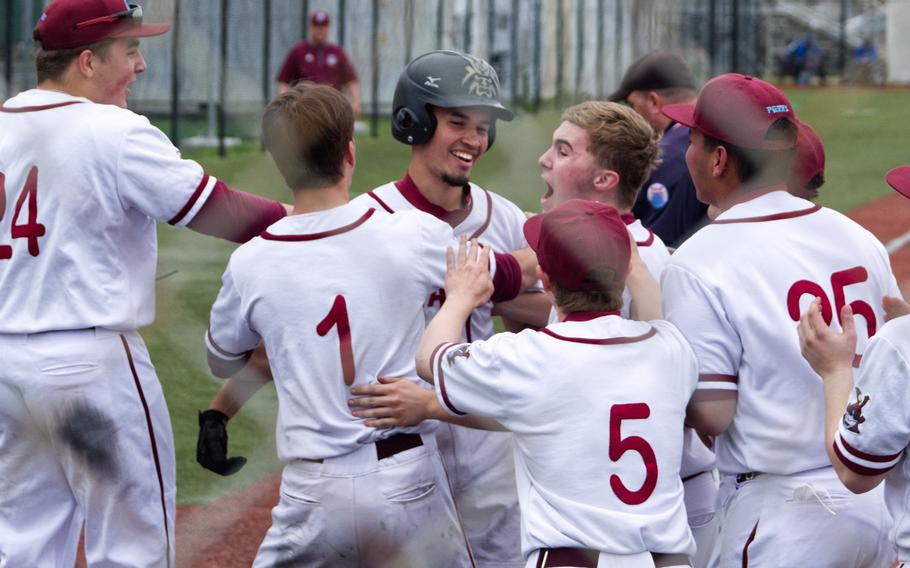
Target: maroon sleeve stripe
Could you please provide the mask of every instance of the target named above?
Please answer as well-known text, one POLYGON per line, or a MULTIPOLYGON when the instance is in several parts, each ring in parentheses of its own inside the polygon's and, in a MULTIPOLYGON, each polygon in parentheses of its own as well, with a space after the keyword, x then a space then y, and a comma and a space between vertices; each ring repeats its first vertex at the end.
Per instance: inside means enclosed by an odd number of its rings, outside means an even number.
POLYGON ((845 457, 840 450, 836 442, 833 446, 834 451, 840 462, 846 467, 856 474, 866 476, 876 476, 881 475, 891 470, 893 466, 882 468, 870 468, 856 464, 845 457))
POLYGON ((207 173, 203 173, 202 179, 193 194, 184 206, 172 219, 168 221, 168 224, 173 225, 180 223, 185 216, 191 211, 196 202, 199 198, 209 181, 209 176, 207 173))
POLYGON ((446 348, 453 345, 448 343, 443 343, 436 347, 431 358, 431 365, 434 358, 438 356, 436 379, 440 393, 445 404, 453 414, 463 416, 468 414, 461 411, 454 406, 450 400, 446 391, 444 379, 444 374, 442 366, 442 362, 446 348))
POLYGON ((729 383, 738 384, 738 376, 734 375, 716 374, 700 374, 698 380, 700 382, 725 382, 729 383))
POLYGON ((647 229, 648 233, 647 239, 643 241, 636 241, 636 245, 640 247, 648 247, 652 245, 655 239, 655 234, 649 229, 647 229))
POLYGON ((844 448, 850 455, 863 460, 879 463, 886 463, 898 459, 902 452, 899 452, 891 455, 883 456, 879 456, 866 453, 853 447, 845 440, 841 434, 838 434, 840 441, 844 448))
POLYGON ((248 356, 253 350, 239 353, 235 353, 222 349, 215 341, 212 336, 210 326, 207 330, 207 335, 210 345, 214 348, 217 353, 223 357, 231 359, 236 359, 241 357, 248 356))
POLYGON ((516 298, 521 291, 521 268, 517 260, 513 255, 506 253, 503 254, 494 252, 496 263, 496 272, 493 279, 494 291, 490 299, 493 302, 505 302, 516 298))

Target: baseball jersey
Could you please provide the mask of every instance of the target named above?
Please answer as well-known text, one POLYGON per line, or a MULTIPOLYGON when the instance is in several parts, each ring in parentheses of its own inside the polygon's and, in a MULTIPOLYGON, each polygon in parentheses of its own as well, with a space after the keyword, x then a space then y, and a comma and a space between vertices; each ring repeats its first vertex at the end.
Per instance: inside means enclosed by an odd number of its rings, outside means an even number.
POLYGON ((660 142, 662 162, 653 172, 649 180, 644 183, 633 208, 633 214, 642 220, 643 224, 655 232, 668 246, 677 247, 693 232, 707 222, 707 206, 697 199, 695 189, 685 161, 685 155, 689 145, 689 129, 683 125, 673 122, 665 131, 660 142))
POLYGON ((696 358, 678 330, 665 321, 635 322, 604 312, 571 314, 565 322, 550 325, 540 331, 526 330, 518 334, 503 333, 481 342, 440 345, 433 354, 432 365, 439 404, 454 415, 470 414, 493 417, 513 432, 517 482, 522 521, 522 549, 526 558, 534 549, 563 547, 590 548, 617 554, 645 552, 692 553, 695 547, 687 522, 679 473, 685 408, 698 380, 696 358))
POLYGON ((0 109, 0 289, 4 290, 0 310, 0 333, 26 333, 98 327, 120 330, 136 329, 154 321, 154 279, 156 267, 156 220, 183 227, 191 221, 208 198, 216 182, 196 162, 181 159, 179 150, 144 117, 125 109, 58 92, 32 89, 7 100, 0 109))
POLYGON ((446 248, 455 243, 450 227, 431 217, 414 212, 388 216, 352 203, 330 210, 286 217, 234 252, 224 273, 222 287, 214 304, 206 344, 211 354, 226 360, 241 357, 264 339, 278 394, 277 449, 280 460, 319 459, 347 454, 363 444, 403 431, 426 431, 436 424, 431 420, 409 429, 373 429, 351 414, 348 402, 351 386, 375 383, 379 376, 416 377, 414 355, 425 325, 422 299, 444 282, 446 248), (375 247, 376 242, 395 243, 387 247, 375 247))
POLYGON ((279 72, 278 81, 290 85, 302 80, 312 81, 316 83, 330 85, 339 90, 346 84, 357 79, 356 73, 343 48, 337 44, 329 43, 320 46, 316 46, 305 40, 296 44, 288 54, 279 72))
POLYGON ((891 538, 898 550, 900 562, 910 561, 910 520, 907 515, 910 504, 910 465, 906 458, 906 449, 910 442, 910 317, 900 317, 884 325, 870 342, 855 380, 855 387, 835 439, 834 450, 841 462, 855 473, 862 475, 878 475, 889 472, 885 480, 885 501, 895 523, 892 529, 891 538))
MULTIPOLYGON (((418 209, 448 223, 452 228, 456 236, 465 235, 491 247, 496 251, 507 252, 528 247, 522 228, 527 217, 518 207, 504 198, 470 183, 464 187, 464 208, 453 211, 448 211, 430 202, 422 195, 410 176, 406 175, 402 180, 386 184, 359 196, 351 201, 389 213, 418 209)), ((493 334, 492 301, 473 311, 466 327, 466 338, 469 342, 476 338, 487 338, 493 334)), ((425 302, 427 320, 431 319, 438 311, 445 299, 445 287, 440 287, 430 293, 425 302)))
POLYGON ((761 472, 786 475, 831 465, 824 447, 825 404, 821 381, 801 355, 796 324, 815 296, 821 297, 825 319, 836 321, 842 306, 848 302, 856 315, 859 355, 884 318, 880 299, 885 295, 900 296, 884 247, 872 234, 839 213, 790 195, 782 185, 773 190, 729 209, 687 241, 671 257, 662 278, 665 317, 679 327, 698 356, 701 374, 698 389, 713 397, 721 391, 732 391, 736 397, 736 409, 731 426, 715 440, 718 469, 725 473, 761 472))
MULTIPOLYGON (((670 254, 662 240, 631 214, 623 214, 622 219, 626 224, 631 236, 636 242, 640 256, 654 279, 660 281, 663 270, 670 258, 670 254)), ((684 478, 713 469, 715 460, 714 454, 701 440, 691 428, 685 428, 685 447, 683 453, 680 475, 684 478)), ((630 310, 631 294, 627 286, 623 292, 623 305, 621 309, 622 318, 630 318, 630 310)), ((549 324, 559 322, 555 307, 550 312, 549 324)))

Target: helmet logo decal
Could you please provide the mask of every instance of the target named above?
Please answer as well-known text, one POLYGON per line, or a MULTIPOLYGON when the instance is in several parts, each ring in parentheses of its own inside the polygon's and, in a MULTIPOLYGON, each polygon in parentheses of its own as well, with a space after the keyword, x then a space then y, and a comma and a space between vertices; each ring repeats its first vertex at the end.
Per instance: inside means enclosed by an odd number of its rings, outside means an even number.
POLYGON ((439 85, 438 83, 441 79, 441 77, 437 77, 427 76, 427 81, 424 82, 424 85, 429 87, 433 87, 434 88, 439 89, 439 85))
POLYGON ((475 95, 494 99, 498 97, 499 89, 498 78, 493 68, 484 60, 468 55, 467 56, 466 56, 470 64, 465 67, 466 73, 461 85, 471 82, 468 86, 468 92, 475 95))

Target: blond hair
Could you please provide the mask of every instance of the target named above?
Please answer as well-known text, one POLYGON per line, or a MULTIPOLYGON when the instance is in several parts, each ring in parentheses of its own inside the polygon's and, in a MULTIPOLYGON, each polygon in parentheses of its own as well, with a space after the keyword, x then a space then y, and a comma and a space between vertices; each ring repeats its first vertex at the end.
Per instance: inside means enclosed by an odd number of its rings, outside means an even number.
POLYGON ((649 177, 654 168, 660 163, 659 137, 646 120, 631 108, 618 103, 599 101, 588 101, 568 108, 563 112, 562 119, 584 129, 590 140, 589 150, 599 166, 617 172, 620 178, 617 195, 618 205, 623 208, 631 208, 634 203, 641 186, 649 177))

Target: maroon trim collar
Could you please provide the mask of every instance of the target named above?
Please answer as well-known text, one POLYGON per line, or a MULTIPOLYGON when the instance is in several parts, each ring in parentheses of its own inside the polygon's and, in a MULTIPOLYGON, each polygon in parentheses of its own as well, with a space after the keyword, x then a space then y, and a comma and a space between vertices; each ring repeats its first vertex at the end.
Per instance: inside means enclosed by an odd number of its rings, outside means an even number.
POLYGON ((0 112, 9 113, 20 113, 35 112, 57 108, 76 104, 80 104, 84 101, 69 101, 65 102, 46 105, 21 107, 10 107, 0 106, 0 112))
POLYGON ((541 329, 540 332, 559 340, 584 344, 603 345, 612 345, 633 343, 642 341, 653 337, 657 332, 656 328, 651 327, 649 331, 639 336, 629 337, 619 337, 598 339, 590 338, 583 338, 563 336, 554 332, 548 328, 541 329))
POLYGON ((395 182, 395 186, 404 198, 417 209, 432 215, 454 227, 458 225, 470 215, 473 207, 473 201, 469 184, 462 187, 462 196, 466 207, 449 211, 429 201, 420 191, 409 174, 407 172, 405 177, 395 182))
MULTIPOLYGON (((636 241, 637 246, 647 247, 653 244, 655 237, 654 233, 649 228, 645 227, 645 229, 648 233, 648 238, 643 241, 636 241)), ((631 213, 620 214, 621 219, 627 226, 633 224, 636 220, 635 216, 631 213)))
POLYGON ((594 311, 572 312, 566 315, 564 321, 571 321, 578 322, 589 321, 600 317, 612 315, 620 316, 620 310, 606 312, 600 311, 594 311))
POLYGON ((317 233, 285 235, 275 235, 265 230, 260 236, 266 240, 283 241, 288 242, 311 241, 333 236, 351 231, 364 223, 375 213, 375 209, 370 208, 357 220, 350 224, 334 229, 317 233))
POLYGON ((806 209, 779 213, 761 216, 722 220, 715 220, 710 224, 717 225, 725 224, 748 223, 771 221, 794 218, 811 214, 820 210, 823 206, 816 204, 811 207, 806 209))

